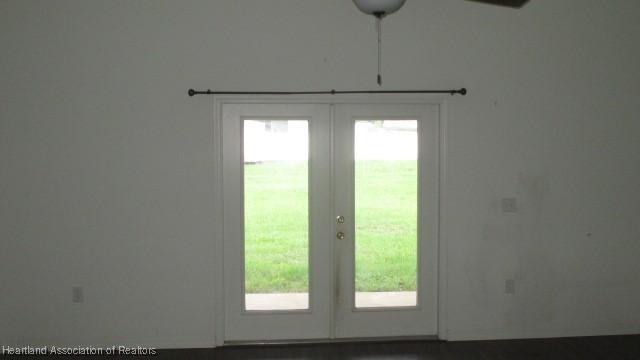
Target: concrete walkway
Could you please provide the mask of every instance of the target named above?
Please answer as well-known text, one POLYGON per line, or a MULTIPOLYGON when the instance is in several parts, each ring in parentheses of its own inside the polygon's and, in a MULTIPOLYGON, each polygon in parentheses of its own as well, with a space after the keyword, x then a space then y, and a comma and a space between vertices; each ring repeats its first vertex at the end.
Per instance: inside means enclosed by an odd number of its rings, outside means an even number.
MULTIPOLYGON (((303 310, 309 307, 307 293, 275 293, 273 294, 246 294, 245 304, 247 310, 303 310)), ((361 308, 384 307, 401 307, 416 306, 416 291, 408 291, 404 292, 356 292, 356 307, 361 308)))

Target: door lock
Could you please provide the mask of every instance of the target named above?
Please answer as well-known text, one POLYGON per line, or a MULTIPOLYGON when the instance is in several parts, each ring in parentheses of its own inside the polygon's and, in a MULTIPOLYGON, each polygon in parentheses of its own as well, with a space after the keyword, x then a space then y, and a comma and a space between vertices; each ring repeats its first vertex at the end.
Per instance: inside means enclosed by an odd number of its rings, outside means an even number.
POLYGON ((336 236, 338 238, 336 239, 343 240, 345 239, 345 235, 344 232, 338 232, 336 236))
POLYGON ((344 216, 340 216, 342 215, 336 217, 336 222, 339 223, 344 223, 345 221, 345 220, 344 216))

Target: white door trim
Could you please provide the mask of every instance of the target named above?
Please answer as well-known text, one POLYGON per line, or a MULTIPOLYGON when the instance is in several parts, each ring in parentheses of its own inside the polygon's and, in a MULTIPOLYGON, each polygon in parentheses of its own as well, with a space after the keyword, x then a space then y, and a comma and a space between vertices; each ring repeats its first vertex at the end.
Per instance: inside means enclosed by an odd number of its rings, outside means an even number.
POLYGON ((348 104, 430 104, 439 106, 439 122, 440 136, 439 169, 440 181, 439 185, 438 230, 438 339, 447 340, 449 331, 447 322, 448 316, 448 275, 447 268, 448 250, 446 234, 446 220, 442 214, 446 214, 446 189, 447 127, 449 112, 449 95, 405 95, 371 94, 369 95, 345 95, 289 96, 285 97, 259 96, 220 95, 213 98, 213 113, 211 131, 213 155, 212 153, 214 185, 213 183, 213 210, 213 237, 215 253, 212 255, 215 274, 213 278, 214 284, 214 312, 213 317, 214 325, 214 343, 216 347, 224 345, 225 341, 225 316, 224 255, 222 187, 222 108, 224 104, 243 103, 287 104, 305 103, 348 104))

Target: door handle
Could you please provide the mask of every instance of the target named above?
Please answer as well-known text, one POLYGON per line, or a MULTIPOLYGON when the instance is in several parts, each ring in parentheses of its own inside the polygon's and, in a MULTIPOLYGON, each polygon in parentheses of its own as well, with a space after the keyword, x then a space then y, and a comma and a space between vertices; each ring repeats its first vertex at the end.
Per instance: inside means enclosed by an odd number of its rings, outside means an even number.
POLYGON ((338 232, 336 236, 338 238, 336 239, 343 240, 345 239, 345 235, 344 232, 338 232))

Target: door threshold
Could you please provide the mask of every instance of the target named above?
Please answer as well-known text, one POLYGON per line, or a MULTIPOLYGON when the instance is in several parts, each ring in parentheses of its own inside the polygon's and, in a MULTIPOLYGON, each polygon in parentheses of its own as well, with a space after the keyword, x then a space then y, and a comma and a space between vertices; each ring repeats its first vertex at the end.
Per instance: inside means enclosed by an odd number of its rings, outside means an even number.
POLYGON ((418 341, 442 341, 435 335, 430 335, 428 336, 409 336, 387 337, 374 337, 352 338, 315 339, 300 339, 278 340, 264 340, 242 341, 227 341, 222 345, 225 347, 242 347, 261 346, 294 345, 307 345, 324 344, 347 343, 385 342, 418 341))

